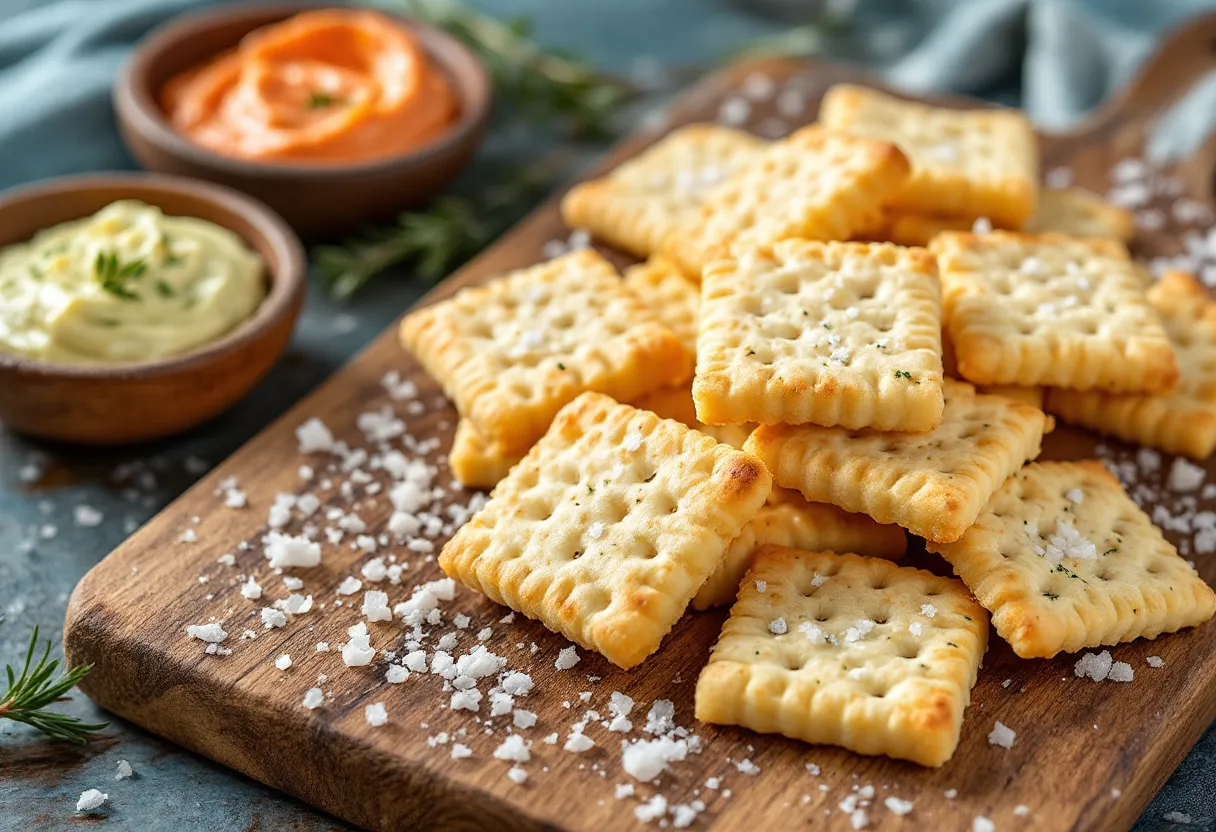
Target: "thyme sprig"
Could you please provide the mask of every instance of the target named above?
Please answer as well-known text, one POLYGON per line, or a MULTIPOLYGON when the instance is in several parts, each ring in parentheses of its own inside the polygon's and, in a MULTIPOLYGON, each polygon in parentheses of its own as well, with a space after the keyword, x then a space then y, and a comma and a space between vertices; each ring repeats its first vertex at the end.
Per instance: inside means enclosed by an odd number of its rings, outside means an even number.
POLYGON ((52 737, 83 745, 93 738, 92 734, 107 727, 109 723, 87 723, 74 716, 46 710, 50 705, 65 700, 67 695, 91 669, 93 665, 80 665, 57 675, 59 660, 49 660, 52 642, 48 639, 41 657, 31 669, 37 650, 38 630, 35 626, 20 674, 11 666, 6 665, 8 688, 0 699, 0 719, 8 719, 31 726, 52 737))
POLYGON ((534 122, 562 121, 571 135, 581 138, 611 136, 610 121, 618 106, 637 92, 628 82, 605 76, 574 56, 559 51, 542 49, 531 38, 532 22, 524 17, 504 22, 469 8, 454 0, 396 0, 395 4, 407 15, 423 20, 447 31, 473 49, 487 66, 498 95, 512 106, 513 111, 534 122))
POLYGON ((552 180, 552 173, 544 165, 515 170, 501 183, 488 186, 475 197, 441 195, 427 209, 402 213, 392 225, 373 229, 335 245, 320 246, 314 250, 314 261, 321 272, 331 295, 338 298, 350 297, 376 275, 393 265, 407 263, 424 280, 437 281, 489 243, 519 216, 522 207, 529 205, 547 190, 552 180))

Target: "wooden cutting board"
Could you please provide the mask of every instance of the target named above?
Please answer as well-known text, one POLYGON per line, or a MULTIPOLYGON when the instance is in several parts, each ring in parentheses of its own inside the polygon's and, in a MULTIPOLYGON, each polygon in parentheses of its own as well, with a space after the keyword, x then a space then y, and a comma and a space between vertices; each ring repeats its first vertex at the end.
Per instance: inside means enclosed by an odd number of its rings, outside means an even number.
MULTIPOLYGON (((385 684, 383 663, 346 669, 336 652, 316 653, 316 641, 345 642, 345 628, 360 619, 355 604, 335 609, 335 586, 367 559, 346 547, 328 546, 321 567, 297 571, 322 609, 294 618, 287 627, 263 632, 255 613, 267 600, 286 594, 257 545, 275 493, 321 489, 322 474, 305 483, 296 472, 305 459, 298 453, 295 427, 315 415, 351 444, 362 443, 357 414, 394 406, 419 440, 438 436, 441 452, 450 445, 455 413, 389 330, 297 406, 207 476, 93 569, 75 589, 67 615, 64 646, 72 664, 95 663, 82 688, 100 705, 137 724, 355 824, 376 829, 643 829, 632 813, 638 798, 614 799, 614 784, 633 781, 620 769, 619 735, 588 727, 598 747, 580 756, 539 740, 554 731, 562 738, 588 707, 606 715, 610 691, 622 691, 637 701, 636 727, 654 699, 674 700, 677 723, 699 733, 704 749, 665 774, 660 791, 672 803, 705 802, 694 829, 849 828, 848 814, 836 807, 855 787, 874 786, 871 829, 970 830, 975 815, 990 817, 1000 829, 1126 829, 1216 715, 1216 625, 1116 648, 1115 657, 1136 669, 1133 684, 1096 683, 1073 676, 1075 657, 1023 662, 994 636, 953 760, 939 770, 695 723, 692 713, 694 683, 724 614, 688 614, 650 661, 626 674, 590 653, 572 670, 557 672, 553 660, 566 641, 521 616, 501 624, 505 610, 464 589, 446 609, 473 617, 457 648, 462 653, 478 643, 473 633, 490 625, 487 647, 532 675, 537 689, 518 704, 538 714, 527 784, 517 785, 504 776, 510 764, 493 758, 509 716, 478 723, 468 711, 450 711, 438 676, 414 676, 401 685, 385 684), (391 369, 418 383, 425 412, 413 416, 386 395, 379 379, 391 369), (209 656, 182 628, 223 618, 233 655, 209 656), (231 475, 248 494, 249 509, 226 509, 216 489, 231 475), (268 594, 258 603, 241 598, 236 574, 256 572, 268 594), (300 704, 320 672, 334 698, 313 712, 300 704), (991 746, 986 737, 998 719, 1018 732, 1012 750, 991 746), (442 732, 472 748, 472 759, 453 760, 448 745, 427 743, 442 732), (383 701, 389 724, 373 729, 364 720, 364 705, 383 701), (887 795, 914 801, 912 814, 900 819, 883 807, 887 795), (273 660, 286 651, 296 661, 291 671, 278 671, 273 660), (748 758, 761 773, 748 777, 732 764, 748 758), (246 626, 260 632, 256 641, 236 640, 246 626), (216 563, 224 552, 236 553, 235 568, 216 563), (195 529, 197 543, 178 541, 186 528, 195 529), (722 790, 704 788, 708 777, 721 777, 722 790), (1147 667, 1150 654, 1164 658, 1164 668, 1147 667)), ((1112 164, 1140 153, 1149 123, 1215 64, 1216 16, 1194 23, 1170 40, 1125 91, 1074 134, 1042 137, 1044 169, 1071 166, 1079 184, 1104 192, 1112 164)), ((721 102, 755 73, 806 91, 807 109, 797 119, 779 116, 771 100, 751 106, 750 128, 763 131, 811 122, 821 93, 834 82, 865 80, 855 70, 804 61, 762 60, 732 66, 695 87, 673 105, 667 126, 716 118, 721 102)), ((553 200, 430 295, 424 303, 540 258, 544 242, 566 236, 553 200)), ((1195 198, 1210 206, 1216 142, 1175 168, 1195 198)), ((1049 439, 1044 459, 1092 456, 1095 438, 1063 428, 1049 439)), ((441 576, 432 558, 400 552, 412 564, 390 601, 402 601, 412 585, 441 576)), ((1178 249, 1180 233, 1168 225, 1136 244, 1146 257, 1178 249)), ((599 168, 606 171, 660 137, 658 129, 628 138, 599 168)), ((374 646, 396 648, 406 639, 400 623, 372 624, 374 646)), ((389 508, 382 496, 359 510, 373 533, 383 530, 389 508)), ((1216 583, 1216 557, 1198 559, 1204 578, 1216 583)), ((322 503, 350 504, 322 488, 322 503)), ((637 784, 640 797, 656 793, 649 784, 637 784)), ((1122 459, 1135 452, 1108 442, 1122 459)))

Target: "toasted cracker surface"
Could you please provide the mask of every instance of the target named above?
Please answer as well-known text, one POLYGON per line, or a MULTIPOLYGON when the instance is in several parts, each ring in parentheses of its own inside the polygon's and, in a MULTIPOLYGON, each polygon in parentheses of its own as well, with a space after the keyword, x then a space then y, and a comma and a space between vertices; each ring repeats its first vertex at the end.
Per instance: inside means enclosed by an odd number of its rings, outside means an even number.
POLYGON ((594 251, 578 251, 458 292, 455 296, 410 314, 402 321, 399 336, 487 442, 499 445, 505 455, 521 453, 543 434, 560 408, 585 391, 602 392, 622 400, 632 400, 649 391, 685 381, 691 374, 691 360, 682 342, 624 287, 611 264, 594 251))
POLYGON ((1216 611, 1216 596, 1130 498, 1100 461, 1033 463, 1008 480, 961 539, 948 545, 928 544, 929 548, 940 553, 988 611, 997 631, 1021 657, 1051 657, 1058 653, 1156 636, 1207 621, 1216 611))
POLYGON ((942 284, 945 323, 961 375, 973 383, 1096 389, 1114 392, 1163 392, 1174 387, 1178 375, 1173 351, 1157 315, 1145 296, 1145 287, 1124 247, 1116 241, 1049 234, 1031 235, 996 232, 986 234, 948 233, 937 236, 930 247, 937 256, 942 284))
POLYGON ((894 143, 912 160, 912 172, 904 187, 889 199, 892 210, 942 217, 987 217, 1000 227, 1020 228, 1034 213, 1039 180, 1037 140, 1032 126, 1021 112, 995 108, 972 110, 946 109, 908 101, 865 87, 843 84, 829 89, 820 106, 820 121, 829 128, 894 143))
POLYGON ((941 766, 957 747, 963 716, 987 642, 987 615, 959 582, 877 559, 845 554, 811 553, 773 546, 757 552, 719 639, 696 685, 696 717, 705 722, 741 726, 763 733, 776 733, 809 742, 839 745, 859 753, 908 759, 926 766, 941 766))
POLYGON ((909 169, 906 157, 891 143, 860 138, 811 125, 774 144, 707 195, 697 214, 685 218, 664 239, 662 249, 688 276, 699 279, 706 264, 729 254, 736 245, 757 247, 792 238, 819 240, 848 240, 860 229, 874 225, 883 202, 904 183, 909 169))
POLYGON ((1061 419, 1144 445, 1202 460, 1210 456, 1216 448, 1216 303, 1210 300, 1203 285, 1191 275, 1181 272, 1167 272, 1148 292, 1148 299, 1159 313, 1176 356, 1180 374, 1177 389, 1164 395, 1125 395, 1057 389, 1048 391, 1046 408, 1061 419))
POLYGON ((1040 192, 1038 205, 1035 213, 1023 230, 1033 233, 1043 233, 1052 232, 1075 236, 1103 237, 1129 242, 1135 235, 1134 216, 1128 211, 1110 204, 1097 195, 1079 188, 1047 189, 1040 192))
POLYGON ((637 156, 621 165, 605 177, 576 185, 562 200, 561 212, 566 225, 588 229, 598 238, 640 257, 646 257, 658 251, 661 241, 680 221, 696 213, 707 193, 763 150, 769 143, 743 131, 712 124, 694 124, 677 129, 637 156))
POLYGON ((732 256, 712 263, 704 274, 694 394, 699 420, 709 424, 814 424, 926 432, 940 421, 943 406, 939 290, 934 259, 926 250, 878 244, 786 240, 770 246, 738 249, 732 256))
POLYGON ((453 475, 464 485, 479 488, 490 488, 497 484, 524 455, 504 452, 501 446, 486 441, 471 423, 463 419, 457 425, 448 459, 453 475))
POLYGON ((907 551, 906 533, 897 526, 878 524, 866 515, 848 513, 832 505, 807 502, 799 493, 788 489, 774 488, 767 503, 732 543, 722 564, 698 592, 693 601, 694 609, 702 610, 733 603, 741 581, 750 564, 753 553, 765 545, 778 545, 807 551, 846 553, 897 560, 907 551))
POLYGON ((969 528, 995 490, 1026 461, 1039 455, 1043 433, 1050 429, 1050 418, 1038 409, 1000 396, 977 395, 971 385, 947 379, 944 386, 946 402, 941 424, 930 432, 918 434, 810 426, 760 426, 749 438, 744 448, 759 457, 773 474, 777 485, 799 491, 809 501, 835 504, 846 511, 865 514, 882 524, 895 524, 930 540, 955 541, 969 528))
POLYGON ((683 342, 691 355, 695 355, 699 319, 700 287, 688 278, 669 260, 661 256, 655 256, 642 263, 627 269, 624 276, 625 286, 645 305, 683 342))
POLYGON ((771 488, 771 476, 759 461, 678 423, 588 392, 563 409, 547 433, 495 489, 488 504, 446 544, 438 562, 448 575, 602 655, 622 668, 634 667, 655 651, 703 583, 719 565, 729 545, 762 506, 771 488))

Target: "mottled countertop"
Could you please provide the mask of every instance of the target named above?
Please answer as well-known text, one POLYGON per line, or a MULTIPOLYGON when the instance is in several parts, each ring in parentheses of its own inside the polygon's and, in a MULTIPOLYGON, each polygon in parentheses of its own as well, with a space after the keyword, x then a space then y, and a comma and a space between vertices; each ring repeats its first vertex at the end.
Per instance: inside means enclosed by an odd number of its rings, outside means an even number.
MULTIPOLYGON (((16 661, 35 625, 58 643, 67 599, 76 581, 124 538, 359 350, 425 291, 426 286, 401 273, 389 273, 345 306, 327 299, 314 282, 297 333, 286 356, 256 392, 224 416, 186 436, 146 446, 101 450, 43 444, 0 430, 0 660, 16 661), (89 516, 85 506, 100 512, 100 522, 89 516)), ((23 727, 0 721, 0 830, 50 830, 92 825, 118 830, 317 830, 349 828, 296 801, 119 721, 98 741, 80 749, 47 741, 23 727), (73 819, 75 800, 89 787, 111 793, 104 818, 73 819), (113 776, 119 759, 132 763, 134 778, 116 783, 113 776)), ((644 70, 659 63, 636 60, 641 54, 681 63, 707 59, 768 30, 769 26, 726 5, 677 0, 663 4, 662 16, 690 21, 677 41, 662 37, 662 27, 633 25, 638 15, 656 14, 655 5, 636 1, 614 3, 528 3, 530 13, 543 5, 539 37, 577 50, 603 65, 644 70)), ((1144 813, 1137 832, 1185 828, 1163 819, 1168 812, 1187 812, 1194 818, 1190 829, 1212 827, 1212 771, 1216 769, 1216 731, 1209 732, 1144 813)), ((492 134, 485 157, 525 158, 544 140, 513 128, 492 134)), ((93 720, 105 717, 79 694, 63 709, 93 720)), ((574 158, 589 157, 603 148, 581 148, 574 158)), ((480 5, 508 7, 506 1, 480 5)))

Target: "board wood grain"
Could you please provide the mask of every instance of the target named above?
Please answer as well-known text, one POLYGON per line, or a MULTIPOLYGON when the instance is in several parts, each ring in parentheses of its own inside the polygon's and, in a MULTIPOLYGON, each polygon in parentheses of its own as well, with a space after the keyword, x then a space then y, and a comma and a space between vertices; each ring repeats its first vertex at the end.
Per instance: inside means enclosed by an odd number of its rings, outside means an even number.
MULTIPOLYGON (((538 741, 551 731, 565 734, 588 707, 606 715, 610 691, 622 691, 637 701, 636 726, 654 699, 673 699, 677 721, 702 737, 702 751, 673 766, 659 791, 673 804, 700 799, 707 805, 692 828, 851 828, 838 803, 862 785, 876 788, 869 829, 969 830, 976 815, 991 818, 999 829, 1127 829, 1216 714, 1216 626, 1114 648, 1137 672, 1133 684, 1095 683, 1073 676, 1074 655, 1051 661, 1021 661, 994 635, 955 757, 938 770, 694 722, 693 686, 725 614, 688 614, 652 659, 627 673, 586 652, 576 668, 560 672, 553 661, 566 642, 530 621, 499 622, 506 610, 464 589, 444 611, 471 615, 470 633, 491 626, 486 646, 533 676, 538 689, 518 704, 538 713, 529 780, 522 787, 504 777, 509 763, 491 758, 506 718, 477 722, 468 711, 450 711, 438 676, 416 676, 397 686, 384 683, 382 663, 347 669, 335 653, 315 653, 316 641, 343 642, 358 609, 334 607, 335 586, 367 559, 347 547, 328 547, 321 567, 295 571, 324 609, 294 618, 286 628, 262 631, 255 616, 262 603, 241 598, 236 574, 267 572, 259 541, 274 494, 318 489, 324 502, 349 506, 314 480, 301 482, 295 428, 309 416, 321 417, 343 440, 362 442, 356 416, 392 404, 379 380, 390 369, 418 383, 424 413, 405 416, 410 435, 440 440, 437 463, 450 444, 456 414, 390 331, 121 545, 81 581, 71 598, 64 631, 69 662, 96 664, 82 687, 99 704, 124 718, 355 824, 374 829, 539 829, 582 830, 645 828, 633 815, 636 798, 615 800, 612 785, 632 781, 620 768, 619 735, 588 727, 598 747, 578 755, 538 741), (225 620, 233 656, 208 656, 182 629, 216 617, 225 620), (237 477, 251 508, 227 509, 216 489, 227 476, 237 477), (299 704, 319 672, 335 696, 316 712, 299 704), (1018 732, 1012 749, 992 747, 986 737, 998 719, 1018 732), (454 761, 447 746, 427 743, 442 731, 472 748, 474 757, 454 761), (364 705, 384 701, 390 722, 374 729, 364 720, 364 705), (901 819, 882 807, 888 795, 914 801, 913 813, 901 819), (272 664, 285 651, 297 662, 285 673, 272 664), (761 769, 752 777, 735 768, 745 758, 761 769), (259 630, 256 641, 235 640, 244 626, 259 630), (236 554, 236 568, 216 564, 226 551, 236 554), (184 529, 196 529, 198 543, 179 542, 184 529), (1150 654, 1165 659, 1159 670, 1144 664, 1150 654), (722 789, 706 789, 708 777, 722 777, 722 789)), ((1044 169, 1071 166, 1079 184, 1103 192, 1112 165, 1140 153, 1151 121, 1215 64, 1216 17, 1191 24, 1168 41, 1126 90, 1073 134, 1042 137, 1044 169)), ((867 81, 852 69, 806 61, 762 60, 732 66, 695 87, 672 106, 668 126, 716 117, 721 101, 754 71, 807 90, 808 110, 789 127, 811 121, 821 92, 836 81, 867 81)), ((553 200, 424 299, 426 304, 508 269, 536 262, 546 241, 565 237, 553 200)), ((1194 198, 1210 206, 1216 141, 1176 167, 1194 198)), ((1047 460, 1092 456, 1096 438, 1080 431, 1060 429, 1045 443, 1047 460)), ((402 601, 410 586, 440 576, 433 558, 398 552, 411 566, 391 601, 402 601)), ((1181 242, 1169 226, 1137 240, 1137 252, 1148 257, 1175 250, 1181 242)), ((613 151, 599 170, 613 167, 662 135, 656 130, 635 135, 613 151)), ((397 647, 407 638, 399 623, 372 624, 375 647, 397 647)), ((359 507, 372 532, 383 531, 390 509, 384 498, 359 507)), ((777 116, 770 102, 753 105, 752 128, 777 116)), ((1216 559, 1197 563, 1205 579, 1216 583, 1216 559)), ((460 651, 479 643, 466 633, 460 651)), ((642 797, 655 790, 637 783, 642 797)))

